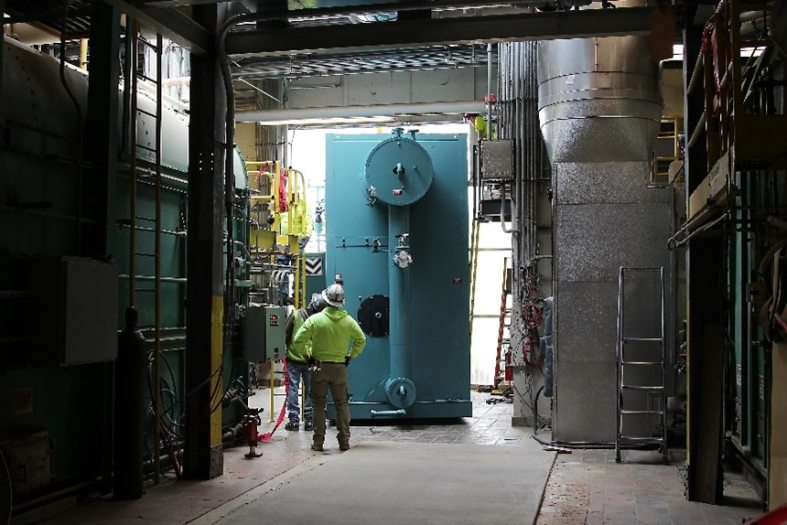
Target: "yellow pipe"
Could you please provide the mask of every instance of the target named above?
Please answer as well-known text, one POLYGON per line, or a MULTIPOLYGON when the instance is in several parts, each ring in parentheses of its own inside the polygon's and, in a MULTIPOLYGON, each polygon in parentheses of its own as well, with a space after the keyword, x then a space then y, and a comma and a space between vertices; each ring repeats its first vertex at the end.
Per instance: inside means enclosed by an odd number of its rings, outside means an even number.
POLYGON ((470 320, 470 330, 469 330, 471 341, 472 337, 474 316, 474 310, 476 287, 476 282, 478 262, 479 234, 480 224, 477 219, 473 218, 473 225, 471 237, 471 281, 470 320))
POLYGON ((267 177, 269 183, 269 187, 272 187, 273 185, 273 174, 269 171, 264 171, 260 174, 267 177))
POLYGON ((307 227, 306 214, 307 216, 306 195, 306 186, 304 173, 296 169, 295 171, 300 181, 298 203, 297 211, 298 233, 305 236, 308 232, 306 231, 307 227))
POLYGON ((280 171, 281 167, 279 161, 276 161, 273 179, 273 185, 274 207, 272 213, 275 219, 270 228, 278 233, 279 223, 280 196, 279 192, 280 178, 280 171))
POLYGON ((267 161, 245 161, 246 166, 247 165, 254 166, 268 166, 273 165, 275 161, 265 160, 267 161))
POLYGON ((80 68, 86 70, 88 65, 88 39, 80 39, 80 51, 79 60, 80 68))
POLYGON ((289 233, 300 235, 304 235, 307 233, 306 228, 306 190, 305 175, 299 170, 290 168, 289 171, 295 175, 292 185, 292 198, 294 210, 293 224, 289 226, 289 233))
POLYGON ((295 177, 290 181, 291 171, 289 169, 285 171, 287 184, 287 197, 288 201, 287 206, 287 217, 288 221, 287 228, 287 234, 295 234, 294 228, 293 217, 294 195, 294 184, 295 177))
POLYGON ((305 307, 306 303, 306 280, 305 257, 305 252, 303 252, 301 258, 301 277, 302 281, 301 294, 301 302, 305 307))
POLYGON ((301 256, 299 253, 295 260, 295 309, 301 308, 304 305, 301 305, 301 256))
POLYGON ((270 380, 270 400, 269 421, 274 423, 275 419, 274 417, 275 405, 274 393, 275 383, 275 364, 273 356, 271 356, 270 363, 270 374, 269 372, 270 380))
POLYGON ((252 202, 260 201, 258 202, 268 202, 272 201, 274 197, 270 195, 253 195, 249 197, 252 202))

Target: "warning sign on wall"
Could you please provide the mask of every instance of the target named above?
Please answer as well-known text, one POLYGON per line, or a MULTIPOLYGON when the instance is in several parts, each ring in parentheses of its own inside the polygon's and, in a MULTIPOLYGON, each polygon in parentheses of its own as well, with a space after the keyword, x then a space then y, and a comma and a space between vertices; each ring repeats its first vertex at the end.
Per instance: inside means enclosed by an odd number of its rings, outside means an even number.
POLYGON ((310 276, 319 276, 323 275, 323 261, 321 257, 307 257, 305 262, 305 266, 306 274, 310 276))

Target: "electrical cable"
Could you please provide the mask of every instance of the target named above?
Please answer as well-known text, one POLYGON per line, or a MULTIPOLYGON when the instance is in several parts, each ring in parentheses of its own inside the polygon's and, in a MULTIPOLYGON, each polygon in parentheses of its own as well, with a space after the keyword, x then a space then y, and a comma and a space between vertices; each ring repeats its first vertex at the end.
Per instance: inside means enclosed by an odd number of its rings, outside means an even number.
POLYGON ((66 36, 71 0, 65 0, 64 7, 63 26, 60 36, 60 80, 68 96, 74 105, 76 112, 77 133, 78 139, 77 168, 77 187, 76 234, 77 254, 82 255, 83 190, 83 168, 84 146, 84 135, 82 111, 78 100, 68 84, 65 73, 66 51, 66 36))

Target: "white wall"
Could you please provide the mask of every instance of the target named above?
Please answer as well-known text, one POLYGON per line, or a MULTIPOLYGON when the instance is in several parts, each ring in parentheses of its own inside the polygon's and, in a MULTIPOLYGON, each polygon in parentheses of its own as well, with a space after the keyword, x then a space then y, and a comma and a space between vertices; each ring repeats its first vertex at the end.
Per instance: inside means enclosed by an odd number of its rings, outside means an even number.
MULTIPOLYGON (((478 265, 475 285, 476 289, 471 347, 471 384, 488 385, 493 384, 502 290, 503 269, 507 259, 507 266, 511 267, 511 233, 503 233, 500 223, 481 223, 479 237, 478 265)), ((509 295, 507 305, 511 307, 511 299, 509 295)), ((503 336, 509 337, 508 329, 503 336)))

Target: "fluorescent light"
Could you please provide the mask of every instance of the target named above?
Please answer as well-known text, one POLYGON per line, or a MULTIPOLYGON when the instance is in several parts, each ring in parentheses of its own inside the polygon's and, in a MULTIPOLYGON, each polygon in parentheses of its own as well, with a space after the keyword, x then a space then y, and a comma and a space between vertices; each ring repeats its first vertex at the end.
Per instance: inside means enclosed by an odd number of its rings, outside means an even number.
POLYGON ((337 125, 358 124, 381 123, 386 123, 395 122, 396 118, 392 116, 366 116, 362 117, 337 117, 315 118, 288 119, 284 120, 259 122, 260 125, 265 126, 294 125, 337 125))

